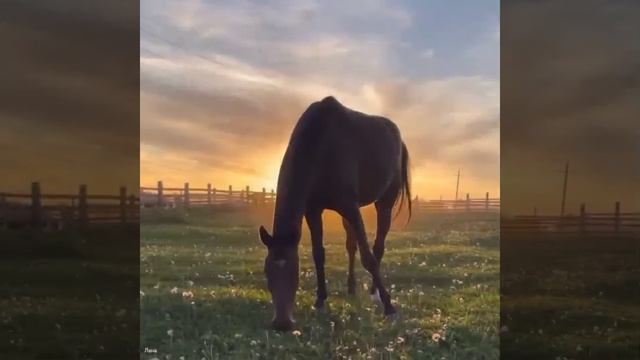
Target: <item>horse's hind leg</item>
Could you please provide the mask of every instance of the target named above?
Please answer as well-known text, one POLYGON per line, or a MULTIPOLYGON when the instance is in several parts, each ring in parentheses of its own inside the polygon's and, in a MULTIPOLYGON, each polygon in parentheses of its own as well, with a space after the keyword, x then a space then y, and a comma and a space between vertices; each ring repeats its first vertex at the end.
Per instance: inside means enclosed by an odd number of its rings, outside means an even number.
POLYGON ((378 263, 371 251, 368 243, 364 225, 357 202, 355 202, 346 205, 338 211, 349 223, 355 232, 357 241, 357 245, 360 252, 360 256, 363 267, 371 274, 375 286, 378 290, 384 309, 385 315, 390 315, 396 312, 391 302, 390 296, 383 285, 378 263))
MULTIPOLYGON (((385 249, 385 242, 391 223, 392 211, 397 192, 393 191, 389 191, 388 193, 375 203, 377 214, 377 228, 375 240, 373 248, 373 253, 379 266, 380 266, 385 249)), ((373 283, 370 290, 371 295, 375 294, 377 289, 373 283)))
POLYGON ((323 246, 322 211, 314 209, 306 212, 305 217, 311 234, 312 248, 312 253, 316 269, 317 283, 317 295, 315 305, 316 310, 322 308, 327 297, 324 266, 325 264, 325 250, 323 246))
POLYGON ((346 247, 348 254, 349 262, 347 283, 348 287, 348 295, 355 295, 355 289, 356 285, 354 271, 354 265, 355 255, 357 248, 357 240, 356 235, 353 229, 345 218, 342 219, 343 226, 346 232, 346 247))

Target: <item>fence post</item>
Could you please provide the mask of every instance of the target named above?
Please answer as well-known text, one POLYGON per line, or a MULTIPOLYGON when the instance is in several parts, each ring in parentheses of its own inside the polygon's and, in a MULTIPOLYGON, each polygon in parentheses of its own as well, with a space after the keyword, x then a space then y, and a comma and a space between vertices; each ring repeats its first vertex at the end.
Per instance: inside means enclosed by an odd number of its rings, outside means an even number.
POLYGON ((489 192, 486 192, 485 197, 485 210, 489 211, 489 192))
POLYGON ((135 207, 136 207, 135 202, 135 196, 132 194, 130 194, 128 198, 129 210, 129 218, 133 220, 133 213, 134 215, 136 210, 135 207))
POLYGON ((127 219, 127 210, 126 212, 127 206, 127 191, 125 186, 121 186, 120 189, 120 213, 121 221, 122 223, 126 223, 127 219))
POLYGON ((35 228, 40 228, 42 219, 41 191, 39 182, 32 182, 31 194, 32 226, 35 228))
POLYGON ((271 189, 271 200, 274 204, 275 202, 275 195, 276 197, 274 189, 271 189))
POLYGON ((579 229, 581 234, 584 234, 586 229, 586 206, 583 202, 580 206, 580 229, 579 229))
POLYGON ((80 225, 86 225, 89 220, 88 214, 87 191, 87 184, 82 184, 79 188, 78 212, 80 225))
POLYGON ((229 185, 228 190, 228 197, 229 203, 231 203, 233 199, 233 194, 232 185, 229 185))
POLYGON ((184 205, 185 207, 189 207, 190 203, 189 187, 189 183, 187 182, 185 182, 184 187, 184 205))
POLYGON ((470 210, 470 195, 468 192, 466 195, 466 201, 465 208, 468 213, 470 210))
POLYGON ((217 192, 216 188, 213 188, 212 193, 212 204, 215 204, 216 200, 216 192, 217 192))
POLYGON ((163 183, 162 181, 158 181, 157 188, 157 205, 158 207, 162 207, 163 205, 163 183))
POLYGON ((246 199, 244 200, 248 203, 252 202, 251 201, 250 191, 250 187, 247 185, 245 189, 245 193, 246 199))
POLYGON ((616 233, 619 232, 620 226, 620 202, 618 201, 616 201, 615 206, 615 212, 614 229, 616 233))
POLYGON ((266 189, 264 186, 262 189, 262 203, 265 204, 266 202, 266 189))
POLYGON ((212 203, 212 190, 211 185, 209 182, 207 185, 207 198, 208 206, 211 207, 212 203))

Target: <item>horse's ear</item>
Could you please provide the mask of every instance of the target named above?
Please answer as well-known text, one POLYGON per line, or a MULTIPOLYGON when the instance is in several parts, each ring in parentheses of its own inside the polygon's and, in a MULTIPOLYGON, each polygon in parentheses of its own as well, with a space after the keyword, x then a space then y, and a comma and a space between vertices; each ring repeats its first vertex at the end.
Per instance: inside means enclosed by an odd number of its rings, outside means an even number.
POLYGON ((259 232, 261 241, 263 242, 265 246, 269 247, 272 242, 272 237, 267 231, 264 227, 265 226, 260 226, 259 232))

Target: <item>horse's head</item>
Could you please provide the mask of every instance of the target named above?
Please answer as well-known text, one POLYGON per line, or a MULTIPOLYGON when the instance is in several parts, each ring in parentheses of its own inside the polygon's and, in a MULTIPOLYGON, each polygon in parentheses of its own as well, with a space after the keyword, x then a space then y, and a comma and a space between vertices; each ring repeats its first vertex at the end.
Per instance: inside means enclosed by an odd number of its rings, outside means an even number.
POLYGON ((262 241, 268 249, 268 253, 265 259, 264 269, 267 280, 267 285, 272 297, 272 301, 274 308, 274 316, 272 322, 274 329, 282 331, 288 331, 292 329, 294 325, 293 314, 295 303, 295 297, 298 286, 299 278, 299 260, 297 250, 297 245, 280 245, 291 242, 286 242, 274 241, 274 238, 261 225, 260 230, 260 237, 262 241))

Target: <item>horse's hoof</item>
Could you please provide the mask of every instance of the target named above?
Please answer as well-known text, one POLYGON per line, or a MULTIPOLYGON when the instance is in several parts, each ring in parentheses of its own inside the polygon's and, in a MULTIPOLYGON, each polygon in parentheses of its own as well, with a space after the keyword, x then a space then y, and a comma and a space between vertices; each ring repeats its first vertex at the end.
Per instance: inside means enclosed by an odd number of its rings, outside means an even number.
POLYGON ((322 310, 324 307, 325 300, 319 299, 317 299, 314 304, 314 308, 317 310, 322 310))
POLYGON ((282 320, 276 320, 272 321, 272 328, 277 331, 283 332, 287 332, 292 330, 295 325, 295 322, 289 319, 284 319, 282 320))
POLYGON ((372 302, 377 303, 382 303, 382 298, 381 300, 380 294, 378 289, 376 289, 374 293, 370 295, 372 302))
POLYGON ((395 312, 390 313, 385 315, 385 321, 392 323, 396 322, 399 318, 399 314, 393 310, 395 312))

